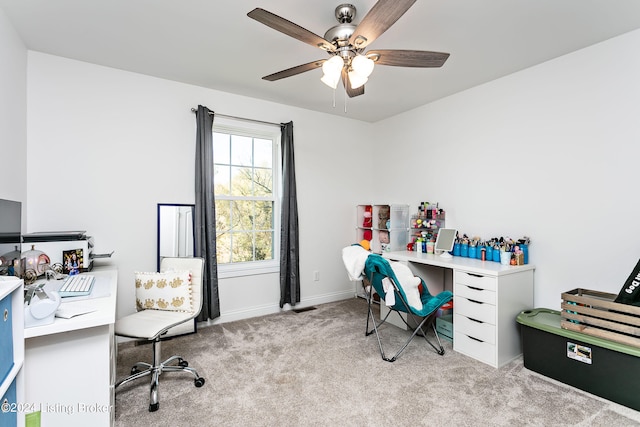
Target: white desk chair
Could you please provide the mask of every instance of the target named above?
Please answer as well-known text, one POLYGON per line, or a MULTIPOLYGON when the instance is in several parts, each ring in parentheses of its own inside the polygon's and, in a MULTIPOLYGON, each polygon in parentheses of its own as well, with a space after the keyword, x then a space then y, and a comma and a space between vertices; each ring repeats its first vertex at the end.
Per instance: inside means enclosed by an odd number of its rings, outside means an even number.
POLYGON ((125 383, 150 375, 151 379, 149 412, 157 411, 159 407, 158 387, 160 375, 164 372, 186 372, 193 375, 195 387, 202 387, 206 381, 192 368, 188 367, 188 362, 180 356, 173 356, 161 362, 161 337, 171 328, 177 325, 194 320, 201 310, 202 304, 202 288, 204 268, 203 258, 162 258, 160 268, 161 272, 180 271, 191 271, 191 298, 192 303, 189 311, 174 311, 159 309, 144 309, 115 321, 115 335, 143 340, 152 341, 153 351, 153 363, 138 362, 131 368, 131 375, 116 383, 116 388, 125 383))

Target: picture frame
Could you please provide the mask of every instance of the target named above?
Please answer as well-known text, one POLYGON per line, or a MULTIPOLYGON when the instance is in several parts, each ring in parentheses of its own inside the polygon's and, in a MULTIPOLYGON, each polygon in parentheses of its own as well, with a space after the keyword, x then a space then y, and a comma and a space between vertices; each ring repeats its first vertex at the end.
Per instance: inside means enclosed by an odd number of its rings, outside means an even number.
POLYGON ((83 249, 79 249, 67 250, 63 251, 62 255, 63 265, 63 273, 71 275, 79 274, 82 270, 83 262, 83 249))

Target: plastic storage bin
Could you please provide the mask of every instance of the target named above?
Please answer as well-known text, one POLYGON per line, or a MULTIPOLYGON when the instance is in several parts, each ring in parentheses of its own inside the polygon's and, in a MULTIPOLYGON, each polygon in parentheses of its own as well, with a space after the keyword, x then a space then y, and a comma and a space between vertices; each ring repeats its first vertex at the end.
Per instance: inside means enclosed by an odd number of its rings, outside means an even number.
POLYGON ((447 314, 436 318, 436 330, 440 337, 450 342, 453 342, 453 314, 447 314))
POLYGON ((640 410, 640 382, 637 378, 637 373, 640 368, 640 348, 631 346, 561 328, 561 312, 549 309, 535 309, 521 312, 516 319, 521 326, 524 364, 525 368, 636 410, 640 410))

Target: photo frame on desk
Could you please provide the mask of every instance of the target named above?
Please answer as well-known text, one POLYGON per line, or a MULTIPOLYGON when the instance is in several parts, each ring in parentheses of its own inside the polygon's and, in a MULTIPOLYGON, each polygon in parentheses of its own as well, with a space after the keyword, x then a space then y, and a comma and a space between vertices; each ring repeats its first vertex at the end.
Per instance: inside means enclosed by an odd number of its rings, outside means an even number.
POLYGON ((83 249, 79 248, 80 249, 67 250, 63 251, 62 255, 63 263, 63 273, 71 275, 79 274, 82 270, 83 262, 83 249))

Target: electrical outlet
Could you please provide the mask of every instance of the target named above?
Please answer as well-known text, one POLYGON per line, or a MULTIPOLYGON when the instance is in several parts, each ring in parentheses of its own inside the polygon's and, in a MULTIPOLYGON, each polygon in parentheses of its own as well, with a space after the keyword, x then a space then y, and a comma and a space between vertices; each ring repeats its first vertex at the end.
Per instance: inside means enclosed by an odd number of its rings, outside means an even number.
POLYGON ((315 281, 319 281, 319 271, 314 271, 313 274, 313 280, 315 281))

